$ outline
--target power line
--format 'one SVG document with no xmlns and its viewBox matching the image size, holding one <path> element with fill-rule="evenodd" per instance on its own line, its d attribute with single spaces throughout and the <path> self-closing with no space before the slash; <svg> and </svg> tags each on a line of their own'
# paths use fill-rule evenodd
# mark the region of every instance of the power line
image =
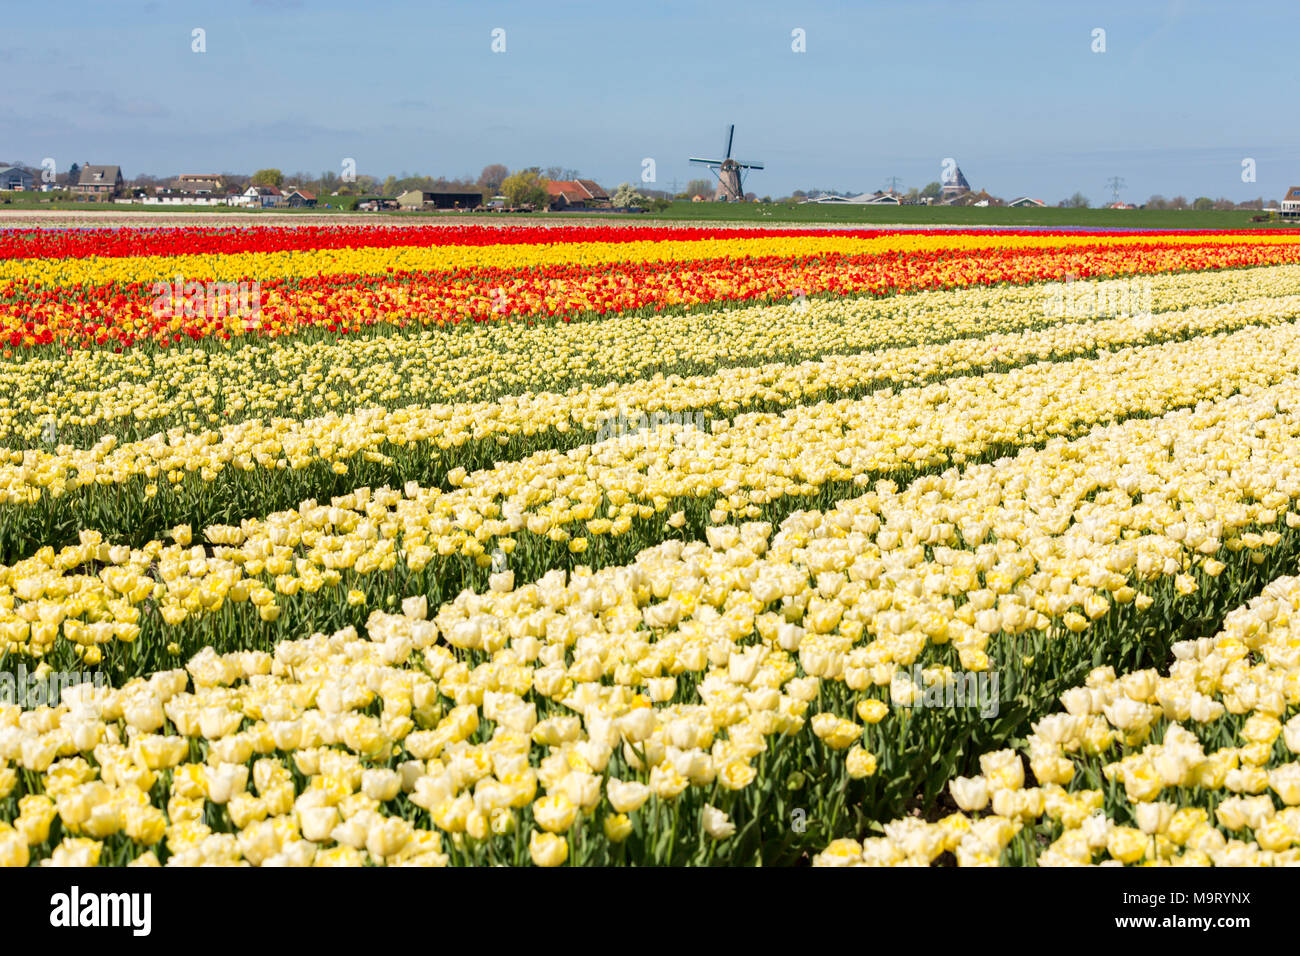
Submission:
<svg viewBox="0 0 1300 956">
<path fill-rule="evenodd" d="M 1113 198 L 1113 202 L 1118 203 L 1120 200 L 1120 191 L 1127 186 L 1122 177 L 1114 176 L 1107 181 L 1106 187 L 1112 190 Z"/>
</svg>

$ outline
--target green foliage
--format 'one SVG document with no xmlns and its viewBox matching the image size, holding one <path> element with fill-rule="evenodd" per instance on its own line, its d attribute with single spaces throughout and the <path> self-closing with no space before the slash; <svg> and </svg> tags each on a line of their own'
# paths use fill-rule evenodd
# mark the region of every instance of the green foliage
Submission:
<svg viewBox="0 0 1300 956">
<path fill-rule="evenodd" d="M 284 176 L 280 169 L 273 168 L 268 168 L 256 171 L 249 182 L 256 186 L 269 186 L 280 187 L 284 181 Z"/>
<path fill-rule="evenodd" d="M 501 184 L 501 191 L 510 205 L 516 207 L 530 205 L 536 208 L 543 208 L 548 204 L 549 198 L 546 188 L 546 181 L 534 170 L 521 170 L 507 177 Z"/>
<path fill-rule="evenodd" d="M 715 184 L 709 180 L 702 178 L 690 180 L 686 185 L 685 192 L 688 199 L 698 194 L 707 200 L 712 197 L 716 188 Z"/>
</svg>

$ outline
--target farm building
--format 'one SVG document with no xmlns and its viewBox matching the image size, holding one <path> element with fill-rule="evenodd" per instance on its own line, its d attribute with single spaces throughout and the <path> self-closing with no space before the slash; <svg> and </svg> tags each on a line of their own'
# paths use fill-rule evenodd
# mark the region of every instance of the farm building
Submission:
<svg viewBox="0 0 1300 956">
<path fill-rule="evenodd" d="M 213 206 L 227 204 L 224 196 L 205 193 L 184 192 L 173 189 L 164 189 L 160 188 L 151 193 L 141 190 L 136 193 L 136 202 L 146 205 L 206 205 Z"/>
<path fill-rule="evenodd" d="M 803 200 L 803 204 L 828 204 L 835 205 L 842 204 L 865 205 L 901 205 L 901 198 L 897 193 L 878 190 L 873 193 L 864 193 L 854 196 L 844 196 L 829 194 L 810 199 Z"/>
<path fill-rule="evenodd" d="M 550 201 L 550 209 L 582 209 L 610 205 L 610 196 L 593 180 L 547 181 L 546 186 Z"/>
<path fill-rule="evenodd" d="M 35 177 L 29 172 L 18 167 L 6 166 L 0 168 L 0 190 L 12 190 L 17 191 L 34 189 Z"/>
<path fill-rule="evenodd" d="M 986 190 L 974 191 L 967 190 L 966 192 L 956 195 L 947 200 L 942 204 L 959 207 L 971 206 L 986 207 L 999 207 L 1005 205 L 1003 200 L 990 194 Z"/>
<path fill-rule="evenodd" d="M 456 209 L 473 209 L 483 204 L 482 193 L 466 191 L 433 191 L 411 190 L 397 197 L 400 207 L 405 210 Z"/>
</svg>

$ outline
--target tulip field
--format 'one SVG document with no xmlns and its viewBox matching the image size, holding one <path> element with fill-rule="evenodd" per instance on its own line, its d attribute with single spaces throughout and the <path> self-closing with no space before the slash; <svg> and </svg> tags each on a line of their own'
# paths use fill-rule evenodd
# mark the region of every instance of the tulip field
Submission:
<svg viewBox="0 0 1300 956">
<path fill-rule="evenodd" d="M 1298 232 L 901 231 L 624 226 L 310 226 L 0 230 L 0 866 L 723 865 L 1283 865 L 1300 863 L 1300 240 Z"/>
</svg>

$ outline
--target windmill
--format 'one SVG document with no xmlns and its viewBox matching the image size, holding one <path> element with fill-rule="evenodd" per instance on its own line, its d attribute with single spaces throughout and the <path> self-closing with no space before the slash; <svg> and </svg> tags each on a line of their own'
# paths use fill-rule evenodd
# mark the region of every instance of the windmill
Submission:
<svg viewBox="0 0 1300 956">
<path fill-rule="evenodd" d="M 688 162 L 708 166 L 719 182 L 714 198 L 718 201 L 742 201 L 744 197 L 743 179 L 745 170 L 764 169 L 763 163 L 739 161 L 731 157 L 732 144 L 734 137 L 734 123 L 728 129 L 725 152 L 722 159 L 710 159 L 691 157 Z"/>
</svg>

